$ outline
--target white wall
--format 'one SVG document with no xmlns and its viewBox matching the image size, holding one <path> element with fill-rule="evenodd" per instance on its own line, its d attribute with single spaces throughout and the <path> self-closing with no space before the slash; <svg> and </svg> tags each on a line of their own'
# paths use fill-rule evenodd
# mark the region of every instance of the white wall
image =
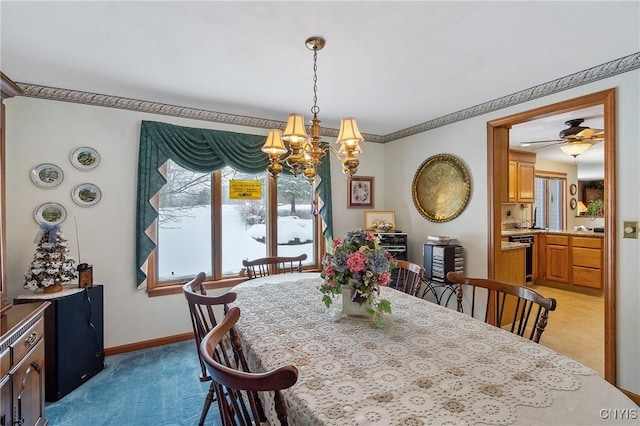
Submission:
<svg viewBox="0 0 640 426">
<path fill-rule="evenodd" d="M 621 239 L 622 220 L 640 220 L 640 175 L 638 165 L 640 161 L 640 119 L 640 71 L 633 71 L 584 86 L 432 130 L 400 140 L 385 144 L 385 162 L 394 165 L 393 173 L 385 173 L 385 207 L 396 210 L 399 224 L 410 234 L 411 248 L 410 257 L 412 261 L 420 262 L 421 245 L 426 242 L 427 235 L 444 235 L 459 239 L 465 250 L 465 271 L 468 275 L 481 277 L 487 274 L 488 215 L 487 196 L 487 142 L 486 138 L 488 121 L 545 105 L 611 88 L 617 88 L 617 183 L 618 200 L 616 209 L 618 214 L 617 261 L 615 266 L 618 279 L 617 286 L 617 301 L 618 385 L 635 393 L 640 393 L 640 287 L 638 280 L 640 273 L 640 259 L 639 239 Z M 423 218 L 412 205 L 411 187 L 413 176 L 422 162 L 429 156 L 440 153 L 449 153 L 460 157 L 468 165 L 473 181 L 472 195 L 468 206 L 460 216 L 450 222 L 433 223 Z"/>
<path fill-rule="evenodd" d="M 93 264 L 94 282 L 105 285 L 105 348 L 183 333 L 191 330 L 186 303 L 182 294 L 149 298 L 144 290 L 136 290 L 135 241 L 135 221 L 137 166 L 140 126 L 142 120 L 162 121 L 179 125 L 266 135 L 266 130 L 235 126 L 99 107 L 22 97 L 7 100 L 6 192 L 7 212 L 7 266 L 9 299 L 26 292 L 22 287 L 23 277 L 35 251 L 34 239 L 39 229 L 32 212 L 41 202 L 59 202 L 67 209 L 67 218 L 60 226 L 69 242 L 72 255 L 78 261 L 74 215 L 77 220 L 82 262 Z M 332 167 L 334 209 L 338 231 L 342 232 L 361 220 L 362 210 L 346 210 L 346 180 L 338 164 Z M 360 174 L 376 177 L 376 204 L 380 206 L 385 197 L 382 175 L 378 176 L 383 149 L 382 144 L 366 144 Z M 43 190 L 32 183 L 29 173 L 33 167 L 46 161 L 62 167 L 65 180 L 57 187 Z M 79 146 L 92 146 L 101 156 L 100 166 L 90 171 L 81 171 L 74 168 L 69 159 L 71 151 Z M 87 208 L 76 205 L 71 198 L 71 191 L 75 185 L 87 182 L 96 184 L 102 190 L 102 199 L 97 205 Z"/>
</svg>

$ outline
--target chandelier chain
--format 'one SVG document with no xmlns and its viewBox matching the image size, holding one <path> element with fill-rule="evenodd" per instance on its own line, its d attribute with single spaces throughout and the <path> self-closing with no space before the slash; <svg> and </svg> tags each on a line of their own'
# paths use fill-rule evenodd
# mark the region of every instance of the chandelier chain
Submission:
<svg viewBox="0 0 640 426">
<path fill-rule="evenodd" d="M 313 94 L 314 92 L 313 99 L 314 104 L 311 110 L 312 114 L 316 117 L 320 110 L 317 104 L 317 47 L 312 48 L 314 52 L 313 61 L 313 80 L 314 84 L 313 89 Z"/>
</svg>

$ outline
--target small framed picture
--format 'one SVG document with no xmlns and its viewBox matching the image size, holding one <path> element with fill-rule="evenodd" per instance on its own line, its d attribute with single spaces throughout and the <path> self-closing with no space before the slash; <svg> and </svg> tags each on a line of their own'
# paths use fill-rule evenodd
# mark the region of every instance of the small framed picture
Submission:
<svg viewBox="0 0 640 426">
<path fill-rule="evenodd" d="M 576 184 L 571 184 L 570 187 L 570 195 L 575 195 L 577 192 L 577 188 Z"/>
<path fill-rule="evenodd" d="M 374 177 L 358 176 L 353 176 L 350 181 L 347 182 L 348 187 L 347 188 L 348 208 L 374 208 Z"/>
<path fill-rule="evenodd" d="M 395 211 L 364 211 L 364 228 L 368 230 L 378 231 L 385 232 L 393 231 L 396 227 L 395 218 Z"/>
</svg>

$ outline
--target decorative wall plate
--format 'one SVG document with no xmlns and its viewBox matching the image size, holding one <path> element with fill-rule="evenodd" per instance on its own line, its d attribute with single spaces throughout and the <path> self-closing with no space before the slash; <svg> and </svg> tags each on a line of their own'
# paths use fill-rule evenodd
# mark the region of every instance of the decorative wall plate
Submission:
<svg viewBox="0 0 640 426">
<path fill-rule="evenodd" d="M 571 184 L 570 187 L 570 195 L 575 195 L 577 192 L 577 188 L 576 184 Z"/>
<path fill-rule="evenodd" d="M 444 222 L 452 220 L 464 210 L 469 200 L 471 189 L 471 183 L 470 176 L 464 163 L 455 156 L 447 154 L 437 154 L 424 161 L 415 174 L 412 185 L 412 194 L 415 207 L 425 218 L 433 222 Z"/>
<path fill-rule="evenodd" d="M 90 183 L 84 183 L 76 186 L 72 191 L 72 198 L 75 203 L 81 206 L 85 207 L 92 206 L 96 204 L 100 201 L 101 197 L 101 192 L 99 188 L 95 185 Z"/>
<path fill-rule="evenodd" d="M 62 223 L 65 219 L 67 214 L 65 208 L 61 204 L 52 202 L 47 202 L 49 203 L 44 203 L 37 207 L 34 213 L 35 220 L 40 224 L 47 224 L 54 225 Z"/>
<path fill-rule="evenodd" d="M 100 162 L 100 157 L 96 150 L 90 147 L 81 147 L 74 150 L 71 154 L 71 163 L 77 168 L 81 170 L 89 170 L 97 167 Z"/>
<path fill-rule="evenodd" d="M 31 171 L 31 178 L 34 183 L 38 186 L 44 188 L 49 188 L 54 187 L 58 185 L 62 182 L 64 175 L 61 169 L 57 165 L 49 163 L 44 163 L 34 167 Z"/>
<path fill-rule="evenodd" d="M 570 208 L 574 210 L 577 208 L 577 201 L 576 199 L 572 197 L 570 200 Z"/>
</svg>

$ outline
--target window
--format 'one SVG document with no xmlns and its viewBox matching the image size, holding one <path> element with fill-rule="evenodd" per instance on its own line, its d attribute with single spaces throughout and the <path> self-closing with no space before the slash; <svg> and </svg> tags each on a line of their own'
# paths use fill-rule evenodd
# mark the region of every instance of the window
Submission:
<svg viewBox="0 0 640 426">
<path fill-rule="evenodd" d="M 560 175 L 541 173 L 537 173 L 535 180 L 534 220 L 537 227 L 553 230 L 562 230 L 565 228 L 566 200 L 566 175 Z"/>
<path fill-rule="evenodd" d="M 275 186 L 266 173 L 253 174 L 241 173 L 227 166 L 211 174 L 192 172 L 169 160 L 165 167 L 166 184 L 160 190 L 155 271 L 150 268 L 150 277 L 157 277 L 153 287 L 172 285 L 188 280 L 202 270 L 213 280 L 237 277 L 242 267 L 242 260 L 275 255 L 290 255 L 307 254 L 307 265 L 316 265 L 316 242 L 322 239 L 314 212 L 314 195 L 313 186 L 301 176 L 280 175 Z M 229 185 L 231 180 L 254 180 L 261 183 L 262 197 L 256 200 L 229 199 Z M 277 235 L 277 241 L 272 241 L 271 235 Z M 271 194 L 274 185 L 276 190 Z"/>
</svg>

